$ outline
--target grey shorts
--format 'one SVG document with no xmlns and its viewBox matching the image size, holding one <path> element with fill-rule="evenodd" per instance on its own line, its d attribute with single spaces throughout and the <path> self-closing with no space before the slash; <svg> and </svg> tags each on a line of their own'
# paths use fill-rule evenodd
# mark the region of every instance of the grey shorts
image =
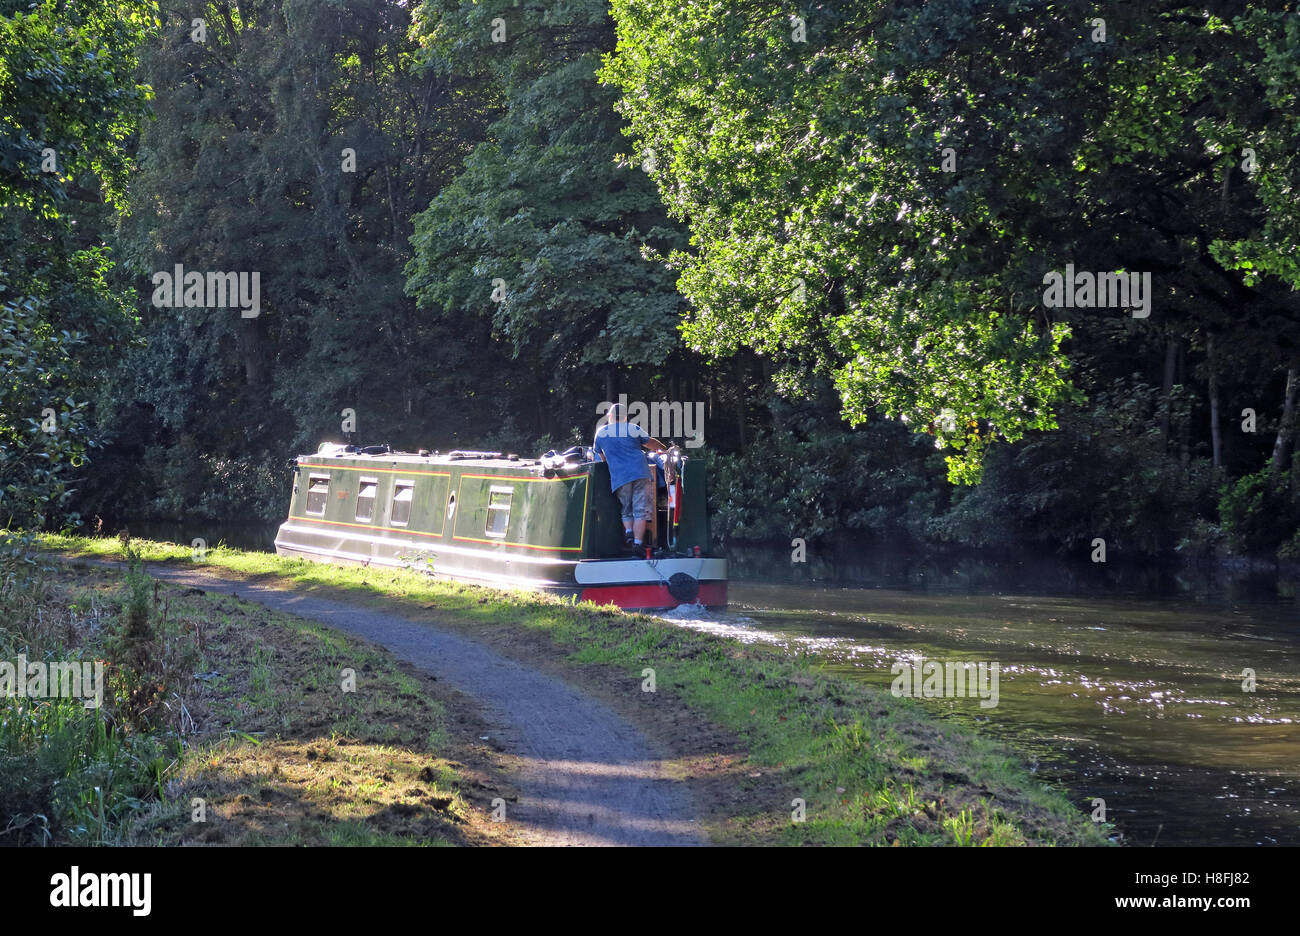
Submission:
<svg viewBox="0 0 1300 936">
<path fill-rule="evenodd" d="M 630 521 L 648 518 L 651 512 L 654 499 L 654 478 L 646 478 L 628 482 L 616 489 L 615 493 L 621 503 L 621 516 L 624 521 Z"/>
</svg>

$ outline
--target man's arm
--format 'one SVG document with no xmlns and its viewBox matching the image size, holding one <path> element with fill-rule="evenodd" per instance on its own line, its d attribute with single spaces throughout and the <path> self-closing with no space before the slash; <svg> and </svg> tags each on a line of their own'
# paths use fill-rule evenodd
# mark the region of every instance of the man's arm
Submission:
<svg viewBox="0 0 1300 936">
<path fill-rule="evenodd" d="M 666 451 L 667 447 L 660 441 L 652 437 L 648 437 L 642 441 L 642 446 L 645 450 L 656 453 Z"/>
</svg>

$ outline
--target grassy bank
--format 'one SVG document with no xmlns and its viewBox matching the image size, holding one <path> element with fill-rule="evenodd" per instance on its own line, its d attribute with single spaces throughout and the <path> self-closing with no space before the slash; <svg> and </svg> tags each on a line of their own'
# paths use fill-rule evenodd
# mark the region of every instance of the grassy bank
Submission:
<svg viewBox="0 0 1300 936">
<path fill-rule="evenodd" d="M 0 660 L 102 660 L 106 686 L 101 710 L 87 709 L 81 699 L 7 698 L 0 703 L 0 843 L 131 845 L 223 844 L 364 845 L 482 844 L 522 840 L 518 831 L 488 819 L 491 799 L 517 797 L 499 768 L 500 755 L 472 741 L 481 729 L 471 716 L 472 705 L 382 651 L 320 625 L 197 589 L 163 587 L 138 571 L 27 564 L 0 589 Z M 344 691 L 345 669 L 355 673 L 356 691 Z"/>
<path fill-rule="evenodd" d="M 821 674 L 814 659 L 789 659 L 775 648 L 757 647 L 684 630 L 656 618 L 587 605 L 443 582 L 413 572 L 339 567 L 221 548 L 209 549 L 197 563 L 188 548 L 162 543 L 138 543 L 145 560 L 211 566 L 214 572 L 341 598 L 469 634 L 535 666 L 561 674 L 611 704 L 639 724 L 669 752 L 670 769 L 693 786 L 710 838 L 719 843 L 934 845 L 1106 844 L 1106 829 L 1095 826 L 1065 795 L 1033 778 L 1006 749 L 959 726 L 935 718 L 917 703 Z M 118 558 L 122 546 L 115 540 L 45 536 L 43 546 L 70 555 Z M 792 821 L 796 798 L 804 802 L 804 821 Z M 654 671 L 655 692 L 644 692 L 647 668 Z"/>
</svg>

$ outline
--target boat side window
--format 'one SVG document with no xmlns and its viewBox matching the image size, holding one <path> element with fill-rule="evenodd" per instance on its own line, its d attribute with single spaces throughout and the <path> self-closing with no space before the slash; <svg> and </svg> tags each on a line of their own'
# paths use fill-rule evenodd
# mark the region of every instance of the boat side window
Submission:
<svg viewBox="0 0 1300 936">
<path fill-rule="evenodd" d="M 414 481 L 399 481 L 395 483 L 390 520 L 393 525 L 404 526 L 409 523 L 413 499 Z"/>
<path fill-rule="evenodd" d="M 305 508 L 305 512 L 310 515 L 323 516 L 328 502 L 328 495 L 330 479 L 330 474 L 318 474 L 312 473 L 309 478 L 309 484 Z"/>
<path fill-rule="evenodd" d="M 485 533 L 490 536 L 504 537 L 507 531 L 514 487 L 492 485 L 490 489 Z"/>
<path fill-rule="evenodd" d="M 359 521 L 369 521 L 373 518 L 377 492 L 378 479 L 362 477 L 360 481 L 360 487 L 357 497 L 355 519 Z"/>
</svg>

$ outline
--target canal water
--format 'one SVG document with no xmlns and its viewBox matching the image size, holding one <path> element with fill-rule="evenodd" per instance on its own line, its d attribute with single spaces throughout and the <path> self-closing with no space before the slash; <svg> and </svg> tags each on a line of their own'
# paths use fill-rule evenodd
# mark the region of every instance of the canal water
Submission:
<svg viewBox="0 0 1300 936">
<path fill-rule="evenodd" d="M 1079 805 L 1091 814 L 1095 797 L 1105 800 L 1106 815 L 1131 846 L 1300 844 L 1300 619 L 1291 587 L 1269 576 L 1221 580 L 1161 569 L 1128 569 L 1105 574 L 1052 562 L 990 569 L 988 563 L 855 556 L 797 565 L 785 554 L 736 551 L 728 613 L 674 613 L 678 623 L 813 654 L 832 672 L 888 690 L 894 680 L 893 664 L 924 661 L 999 663 L 999 704 L 983 709 L 978 698 L 926 699 L 922 704 L 995 735 L 1018 749 L 1043 779 L 1068 786 Z M 1254 691 L 1245 691 L 1247 669 L 1254 673 Z"/>
</svg>

